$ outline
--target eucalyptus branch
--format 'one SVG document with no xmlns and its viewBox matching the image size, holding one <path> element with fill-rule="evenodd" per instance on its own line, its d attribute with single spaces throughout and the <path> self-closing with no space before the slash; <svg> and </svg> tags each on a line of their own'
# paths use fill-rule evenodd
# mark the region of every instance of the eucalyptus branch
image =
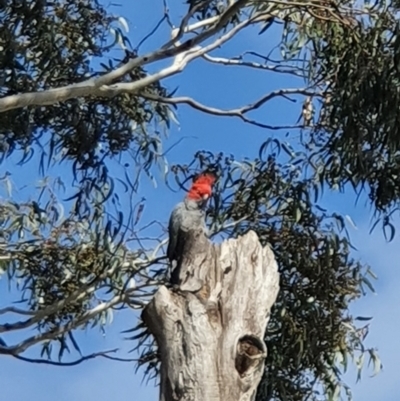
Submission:
<svg viewBox="0 0 400 401">
<path fill-rule="evenodd" d="M 288 88 L 276 90 L 265 95 L 253 103 L 238 108 L 225 110 L 207 106 L 197 101 L 190 97 L 176 97 L 168 98 L 146 93 L 140 93 L 140 96 L 146 99 L 167 104 L 185 104 L 199 111 L 209 114 L 218 116 L 235 117 L 239 118 L 245 122 L 250 124 L 269 129 L 289 129 L 302 128 L 304 125 L 275 126 L 264 124 L 251 119 L 246 116 L 248 112 L 256 110 L 269 101 L 277 97 L 283 97 L 291 101 L 295 101 L 287 96 L 293 95 L 314 96 L 321 96 L 321 94 L 309 88 Z"/>
<path fill-rule="evenodd" d="M 203 6 L 207 6 L 206 5 L 212 1 L 210 0 L 203 0 L 205 1 L 201 1 L 197 4 L 192 7 L 190 7 L 189 12 L 182 18 L 181 23 L 179 29 L 173 29 L 171 33 L 172 39 L 162 47 L 167 48 L 177 43 L 178 43 L 179 39 L 181 39 L 185 32 L 186 33 L 191 31 L 189 30 L 194 28 L 188 26 L 189 21 L 193 16 L 196 12 L 198 10 Z M 207 23 L 211 23 L 213 22 L 209 22 Z"/>
<path fill-rule="evenodd" d="M 79 301 L 96 291 L 98 283 L 102 280 L 113 275 L 116 269 L 120 267 L 116 264 L 114 267 L 97 276 L 94 280 L 71 293 L 71 295 L 41 310 L 29 312 L 20 310 L 15 312 L 15 308 L 9 307 L 0 310 L 0 314 L 13 311 L 16 313 L 23 315 L 29 315 L 33 317 L 13 323 L 0 325 L 0 333 L 26 329 L 27 328 L 32 326 L 39 322 L 46 317 L 56 313 L 70 303 Z M 140 270 L 149 266 L 163 259 L 163 257 L 159 258 L 153 257 L 155 258 L 148 258 L 145 260 L 136 260 L 134 261 L 136 268 L 134 275 Z M 162 242 L 157 248 L 158 250 L 162 246 Z"/>
<path fill-rule="evenodd" d="M 45 332 L 30 337 L 13 346 L 0 346 L 0 354 L 15 355 L 25 352 L 29 348 L 41 342 L 54 339 L 80 326 L 81 326 L 101 313 L 128 299 L 129 293 L 135 291 L 135 288 L 131 288 L 126 290 L 123 294 L 117 295 L 107 302 L 103 302 L 85 313 L 79 318 L 66 324 Z"/>
<path fill-rule="evenodd" d="M 184 52 L 177 54 L 172 65 L 161 70 L 154 74 L 133 82 L 126 82 L 118 83 L 108 87 L 104 86 L 101 89 L 103 96 L 114 96 L 123 93 L 136 93 L 148 86 L 163 79 L 174 75 L 182 71 L 186 67 L 188 63 L 219 47 L 232 38 L 244 28 L 259 21 L 259 16 L 246 20 L 238 24 L 233 28 L 210 44 L 204 47 L 196 46 Z M 1 110 L 1 99 L 0 101 L 0 112 Z"/>
<path fill-rule="evenodd" d="M 0 315 L 6 314 L 9 313 L 13 313 L 22 315 L 31 316 L 35 314 L 35 312 L 33 311 L 29 311 L 14 307 L 6 307 L 2 309 L 0 309 Z"/>
<path fill-rule="evenodd" d="M 71 302 L 76 302 L 95 292 L 96 288 L 96 284 L 108 276 L 112 274 L 116 267 L 110 269 L 104 273 L 96 277 L 92 282 L 85 285 L 73 292 L 70 296 L 59 301 L 54 304 L 36 312 L 30 319 L 23 321 L 16 322 L 16 323 L 0 325 L 0 333 L 12 331 L 25 329 L 39 322 L 44 318 L 53 314 L 56 313 L 67 305 Z"/>
<path fill-rule="evenodd" d="M 153 83 L 182 71 L 187 63 L 224 43 L 243 28 L 255 22 L 258 18 L 247 19 L 233 28 L 212 44 L 202 48 L 197 47 L 202 43 L 222 30 L 233 15 L 247 4 L 247 0 L 238 0 L 225 10 L 211 26 L 196 36 L 187 40 L 178 46 L 170 47 L 168 42 L 159 49 L 139 57 L 134 58 L 110 72 L 95 78 L 91 78 L 80 83 L 42 91 L 6 96 L 0 99 L 0 113 L 12 109 L 35 105 L 50 105 L 58 102 L 62 102 L 72 98 L 90 96 L 99 96 L 112 97 L 122 93 L 134 93 Z M 172 65 L 142 79 L 131 83 L 114 83 L 136 68 L 171 57 L 176 57 Z"/>
<path fill-rule="evenodd" d="M 212 238 L 220 233 L 225 231 L 226 230 L 234 228 L 241 224 L 243 221 L 247 220 L 250 216 L 251 215 L 246 215 L 241 218 L 237 220 L 229 222 L 226 222 L 220 225 L 217 221 L 213 222 L 212 227 L 211 225 L 210 231 L 212 231 L 212 233 L 210 237 Z"/>
</svg>

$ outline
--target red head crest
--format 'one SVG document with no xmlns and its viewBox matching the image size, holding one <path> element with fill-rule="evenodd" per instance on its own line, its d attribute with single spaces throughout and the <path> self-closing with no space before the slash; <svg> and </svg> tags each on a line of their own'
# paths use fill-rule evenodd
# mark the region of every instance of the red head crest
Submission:
<svg viewBox="0 0 400 401">
<path fill-rule="evenodd" d="M 193 182 L 192 186 L 187 194 L 187 198 L 193 200 L 204 201 L 208 199 L 212 193 L 212 187 L 216 180 L 215 174 L 209 173 L 205 173 L 198 176 Z"/>
</svg>

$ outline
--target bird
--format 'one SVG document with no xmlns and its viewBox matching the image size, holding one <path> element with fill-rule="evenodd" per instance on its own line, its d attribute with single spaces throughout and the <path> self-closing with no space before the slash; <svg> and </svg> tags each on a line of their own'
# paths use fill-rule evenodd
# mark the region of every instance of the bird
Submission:
<svg viewBox="0 0 400 401">
<path fill-rule="evenodd" d="M 216 180 L 215 174 L 208 172 L 199 174 L 194 180 L 191 187 L 185 197 L 183 201 L 179 202 L 173 209 L 171 213 L 168 226 L 169 240 L 167 251 L 167 256 L 171 265 L 171 269 L 170 284 L 178 284 L 179 274 L 179 266 L 182 256 L 182 251 L 184 247 L 185 237 L 185 233 L 192 230 L 203 230 L 205 234 L 207 231 L 205 220 L 206 215 L 205 210 L 208 201 L 212 194 L 213 186 Z"/>
</svg>

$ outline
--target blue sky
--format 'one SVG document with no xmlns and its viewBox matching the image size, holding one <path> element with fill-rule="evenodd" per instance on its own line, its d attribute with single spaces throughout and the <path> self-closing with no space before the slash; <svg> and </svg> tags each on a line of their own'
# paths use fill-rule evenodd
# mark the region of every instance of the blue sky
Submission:
<svg viewBox="0 0 400 401">
<path fill-rule="evenodd" d="M 376 377 L 370 379 L 370 371 L 364 372 L 361 382 L 355 384 L 355 374 L 349 373 L 346 377 L 356 401 L 390 401 L 399 400 L 396 392 L 400 378 L 397 361 L 400 354 L 400 344 L 397 333 L 400 323 L 400 294 L 397 289 L 400 281 L 400 270 L 397 265 L 400 258 L 399 239 L 397 235 L 391 244 L 386 243 L 380 230 L 369 235 L 371 211 L 362 198 L 356 206 L 354 193 L 342 194 L 328 194 L 323 201 L 330 210 L 350 215 L 358 227 L 349 231 L 358 250 L 354 256 L 370 264 L 379 277 L 376 287 L 377 294 L 368 296 L 354 303 L 352 309 L 355 315 L 374 316 L 366 345 L 377 347 L 385 369 Z M 121 363 L 98 359 L 75 367 L 65 368 L 27 364 L 4 356 L 0 361 L 0 382 L 2 390 L 2 399 L 14 401 L 91 401 L 128 400 L 153 401 L 157 399 L 158 392 L 153 383 L 142 382 L 142 372 L 135 373 L 135 365 L 131 363 Z M 195 152 L 202 149 L 232 153 L 238 158 L 255 156 L 260 145 L 268 136 L 283 138 L 285 131 L 272 133 L 247 125 L 236 119 L 211 117 L 182 106 L 178 112 L 180 126 L 173 126 L 165 145 L 166 149 L 180 139 L 185 139 L 168 154 L 171 162 L 189 162 Z M 164 82 L 171 89 L 179 86 L 178 94 L 191 96 L 204 103 L 223 108 L 236 107 L 256 99 L 267 92 L 282 86 L 291 87 L 297 85 L 293 79 L 241 68 L 211 66 L 198 59 L 180 75 Z M 121 7 L 111 8 L 114 12 L 124 16 L 128 21 L 130 28 L 129 36 L 133 46 L 156 24 L 162 14 L 162 2 L 158 0 L 129 0 Z M 81 348 L 85 354 L 101 349 L 121 348 L 124 352 L 132 348 L 132 344 L 124 340 L 121 331 L 134 325 L 136 317 L 132 312 L 121 312 L 115 316 L 114 322 L 107 331 L 106 336 L 94 331 L 79 334 Z M 146 196 L 147 201 L 143 219 L 167 221 L 172 206 L 183 196 L 168 190 L 161 184 L 156 189 L 147 179 L 142 179 L 140 195 Z M 219 51 L 218 55 L 233 56 L 250 49 L 265 52 L 272 46 L 270 35 L 258 36 L 256 30 L 248 30 Z M 300 107 L 279 99 L 253 114 L 255 118 L 271 124 L 296 122 Z M 37 175 L 30 164 L 20 167 L 8 162 L 6 166 L 0 166 L 1 176 L 5 170 L 11 171 L 16 187 L 35 182 Z M 168 32 L 166 26 L 142 46 L 142 51 L 154 49 L 164 41 Z M 0 279 L 1 307 L 4 301 L 5 281 Z M 6 299 L 13 299 L 13 293 L 6 295 Z M 174 15 L 179 18 L 180 9 Z M 171 5 L 179 2 L 170 1 Z"/>
</svg>

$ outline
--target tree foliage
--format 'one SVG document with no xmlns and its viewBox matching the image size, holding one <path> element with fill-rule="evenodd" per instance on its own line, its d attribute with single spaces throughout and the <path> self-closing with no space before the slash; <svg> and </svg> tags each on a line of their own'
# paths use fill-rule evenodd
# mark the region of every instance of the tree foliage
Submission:
<svg viewBox="0 0 400 401">
<path fill-rule="evenodd" d="M 63 1 L 45 2 L 37 0 L 31 2 L 7 1 L 0 9 L 1 24 L 0 29 L 0 45 L 3 50 L 0 56 L 0 69 L 2 73 L 0 92 L 3 97 L 25 92 L 31 92 L 73 84 L 89 78 L 97 77 L 115 68 L 135 56 L 134 51 L 125 50 L 121 57 L 113 52 L 116 42 L 128 41 L 117 16 L 112 16 L 98 1 Z M 9 156 L 13 150 L 22 148 L 24 152 L 23 161 L 32 157 L 36 147 L 32 146 L 41 138 L 43 164 L 51 163 L 55 154 L 59 155 L 58 160 L 70 160 L 75 163 L 75 169 L 90 172 L 90 168 L 98 174 L 105 158 L 129 150 L 140 150 L 141 156 L 158 150 L 159 134 L 149 131 L 149 122 L 165 122 L 169 120 L 167 106 L 142 100 L 136 96 L 126 94 L 112 98 L 100 97 L 80 98 L 44 106 L 9 110 L 0 114 L 1 153 L 3 158 Z M 166 90 L 158 83 L 147 86 L 147 92 L 167 97 Z M 134 68 L 124 80 L 135 80 L 146 75 L 144 68 Z"/>
<path fill-rule="evenodd" d="M 16 202 L 8 175 L 1 178 L 9 194 L 1 204 L 0 239 L 0 268 L 21 296 L 21 305 L 1 308 L 0 334 L 33 329 L 39 334 L 28 336 L 21 343 L 0 345 L 0 353 L 18 357 L 38 343 L 45 359 L 62 358 L 66 350 L 79 347 L 74 338 L 74 329 L 98 325 L 103 329 L 116 307 L 142 308 L 161 282 L 165 264 L 163 249 L 166 241 L 163 228 L 155 229 L 157 236 L 148 241 L 140 224 L 144 203 L 139 194 L 137 180 L 142 172 L 152 175 L 162 160 L 162 128 L 168 127 L 175 107 L 183 103 L 210 115 L 233 116 L 262 129 L 291 129 L 301 137 L 289 136 L 288 140 L 267 139 L 253 160 L 235 160 L 234 156 L 201 151 L 186 165 L 175 163 L 167 179 L 174 178 L 182 188 L 194 173 L 209 167 L 217 171 L 220 177 L 207 215 L 214 238 L 239 235 L 254 229 L 263 243 L 272 246 L 280 266 L 281 289 L 265 339 L 269 350 L 265 374 L 258 393 L 258 400 L 334 400 L 341 396 L 351 397 L 351 391 L 342 380 L 350 360 L 354 360 L 360 376 L 366 354 L 379 371 L 380 361 L 374 350 L 362 345 L 367 331 L 363 317 L 354 318 L 349 311 L 350 303 L 372 289 L 372 270 L 355 260 L 345 218 L 320 206 L 324 187 L 343 191 L 351 186 L 358 195 L 366 189 L 388 240 L 396 233 L 391 218 L 397 210 L 399 198 L 398 109 L 399 99 L 399 28 L 397 3 L 334 1 L 327 2 L 187 1 L 185 18 L 172 31 L 174 37 L 158 50 L 142 56 L 130 43 L 124 30 L 125 20 L 113 15 L 96 0 L 55 0 L 51 2 L 6 0 L 0 4 L 0 144 L 3 163 L 16 154 L 23 154 L 20 163 L 28 165 L 38 155 L 43 176 L 49 166 L 61 163 L 71 169 L 75 191 L 66 202 L 59 199 L 66 193 L 64 179 L 44 178 L 32 200 Z M 162 79 L 180 71 L 195 57 L 202 57 L 209 63 L 263 70 L 296 78 L 299 87 L 278 89 L 239 109 L 219 110 L 187 97 L 177 97 L 162 86 Z M 250 51 L 232 58 L 214 57 L 210 54 L 241 29 L 256 25 L 263 44 L 279 33 L 278 47 L 263 54 Z M 277 126 L 250 118 L 247 114 L 277 98 L 302 101 L 300 121 Z M 157 352 L 141 322 L 132 331 L 142 353 L 139 363 L 147 365 L 149 373 L 157 372 Z M 49 92 L 61 88 L 59 102 L 41 101 L 35 93 L 27 103 L 1 109 L 4 101 L 25 92 Z M 128 160 L 133 161 L 137 176 L 111 174 L 109 166 L 114 161 L 123 165 Z M 174 58 L 171 66 L 150 74 L 144 67 L 153 61 Z M 132 68 L 97 87 L 96 80 L 134 62 Z M 133 199 L 129 211 L 122 207 L 123 196 Z M 168 9 L 159 23 L 170 23 Z M 81 95 L 63 95 L 82 89 Z"/>
</svg>

